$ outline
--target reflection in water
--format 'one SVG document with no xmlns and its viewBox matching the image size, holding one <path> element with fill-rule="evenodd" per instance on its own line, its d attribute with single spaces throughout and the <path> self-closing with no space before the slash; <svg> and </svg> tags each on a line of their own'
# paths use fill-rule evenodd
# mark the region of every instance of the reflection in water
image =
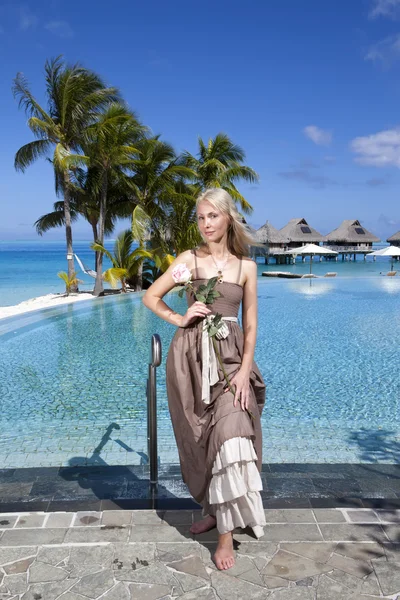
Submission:
<svg viewBox="0 0 400 600">
<path fill-rule="evenodd" d="M 331 291 L 334 287 L 332 283 L 323 282 L 314 280 L 310 278 L 309 280 L 300 281 L 296 281 L 294 285 L 293 285 L 291 289 L 297 293 L 312 297 L 319 296 Z"/>
<path fill-rule="evenodd" d="M 400 278 L 384 276 L 380 276 L 382 277 L 373 278 L 372 281 L 375 287 L 376 287 L 380 290 L 389 294 L 400 294 Z"/>
</svg>

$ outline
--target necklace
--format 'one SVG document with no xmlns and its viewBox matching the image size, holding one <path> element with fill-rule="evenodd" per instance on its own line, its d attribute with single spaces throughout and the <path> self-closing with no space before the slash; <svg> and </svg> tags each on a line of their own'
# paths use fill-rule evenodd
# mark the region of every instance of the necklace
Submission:
<svg viewBox="0 0 400 600">
<path fill-rule="evenodd" d="M 210 253 L 211 257 L 214 263 L 217 270 L 217 278 L 218 282 L 222 282 L 223 280 L 223 270 L 229 260 L 230 256 L 228 256 L 228 257 L 222 265 L 223 266 L 219 266 L 217 262 L 211 252 Z"/>
</svg>

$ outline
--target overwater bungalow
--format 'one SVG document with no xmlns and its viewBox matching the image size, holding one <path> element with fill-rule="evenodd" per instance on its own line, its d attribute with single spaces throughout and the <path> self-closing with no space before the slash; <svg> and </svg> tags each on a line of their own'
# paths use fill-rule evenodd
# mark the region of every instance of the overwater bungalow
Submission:
<svg viewBox="0 0 400 600">
<path fill-rule="evenodd" d="M 342 260 L 349 258 L 353 255 L 353 260 L 356 260 L 356 254 L 362 254 L 365 260 L 367 254 L 373 250 L 373 243 L 381 240 L 361 225 L 358 220 L 344 220 L 339 227 L 323 237 L 323 245 L 330 249 L 335 251 L 342 255 Z"/>
<path fill-rule="evenodd" d="M 388 238 L 387 241 L 389 244 L 395 246 L 400 247 L 400 231 L 398 231 L 398 232 Z"/>
<path fill-rule="evenodd" d="M 317 231 L 310 226 L 304 218 L 293 218 L 284 227 L 279 230 L 279 232 L 283 237 L 287 239 L 287 250 L 301 246 L 309 243 L 313 243 L 319 245 L 319 242 L 323 240 L 323 236 Z"/>
<path fill-rule="evenodd" d="M 255 237 L 257 241 L 263 244 L 263 247 L 255 247 L 255 255 L 265 257 L 266 264 L 269 264 L 269 257 L 277 253 L 281 253 L 286 250 L 287 240 L 267 219 L 266 223 L 255 232 Z"/>
</svg>

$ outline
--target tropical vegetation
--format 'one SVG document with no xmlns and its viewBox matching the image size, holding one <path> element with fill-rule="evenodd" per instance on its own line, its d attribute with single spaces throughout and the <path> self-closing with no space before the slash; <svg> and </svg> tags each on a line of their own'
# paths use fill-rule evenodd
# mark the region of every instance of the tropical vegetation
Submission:
<svg viewBox="0 0 400 600">
<path fill-rule="evenodd" d="M 43 108 L 34 97 L 24 74 L 18 73 L 13 83 L 13 93 L 28 116 L 28 125 L 35 139 L 22 146 L 15 154 L 15 169 L 23 171 L 40 157 L 51 161 L 54 173 L 56 200 L 51 211 L 37 218 L 35 226 L 39 236 L 56 227 L 64 227 L 66 239 L 69 291 L 77 291 L 79 282 L 74 271 L 72 226 L 80 217 L 87 221 L 92 231 L 96 277 L 93 293 L 98 296 L 104 293 L 104 281 L 114 286 L 119 282 L 123 291 L 146 287 L 168 267 L 176 254 L 196 245 L 200 240 L 196 222 L 195 206 L 197 194 L 209 187 L 221 187 L 230 193 L 243 213 L 250 214 L 253 208 L 236 187 L 239 182 L 255 183 L 258 179 L 256 172 L 245 164 L 245 151 L 222 132 L 206 141 L 199 137 L 197 151 L 194 155 L 187 151 L 178 154 L 171 144 L 154 135 L 127 105 L 118 89 L 106 85 L 98 75 L 78 64 L 70 65 L 59 57 L 45 63 L 45 86 L 47 107 Z M 115 233 L 119 219 L 131 219 L 131 229 L 118 234 L 113 254 L 105 248 L 105 238 Z M 103 256 L 108 256 L 112 266 L 103 273 Z"/>
</svg>

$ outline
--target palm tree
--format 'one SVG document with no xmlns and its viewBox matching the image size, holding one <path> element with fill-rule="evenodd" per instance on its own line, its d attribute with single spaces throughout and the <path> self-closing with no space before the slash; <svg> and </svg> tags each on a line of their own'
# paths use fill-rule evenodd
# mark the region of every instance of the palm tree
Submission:
<svg viewBox="0 0 400 600">
<path fill-rule="evenodd" d="M 64 205 L 64 220 L 66 232 L 68 275 L 71 279 L 74 269 L 70 202 L 71 174 L 76 167 L 86 161 L 80 153 L 83 137 L 88 126 L 96 121 L 100 112 L 112 102 L 118 101 L 120 97 L 116 88 L 106 87 L 98 75 L 76 64 L 71 66 L 65 64 L 61 57 L 49 61 L 46 60 L 45 69 L 46 92 L 48 107 L 47 111 L 39 104 L 31 93 L 27 80 L 22 73 L 18 73 L 13 84 L 13 94 L 19 101 L 19 107 L 24 109 L 29 117 L 28 125 L 36 139 L 21 147 L 17 152 L 15 158 L 15 169 L 23 171 L 39 157 L 46 157 L 53 151 L 52 161 L 55 173 L 56 191 L 62 190 Z M 77 291 L 77 285 L 73 284 L 73 291 Z"/>
<path fill-rule="evenodd" d="M 188 152 L 184 152 L 181 157 L 180 162 L 195 171 L 196 175 L 194 180 L 197 184 L 200 191 L 207 188 L 218 187 L 225 189 L 240 206 L 243 212 L 247 213 L 251 213 L 253 209 L 235 186 L 235 182 L 242 180 L 251 183 L 258 182 L 258 176 L 256 172 L 249 167 L 242 164 L 245 159 L 245 151 L 239 146 L 234 144 L 226 134 L 219 133 L 213 138 L 209 138 L 207 145 L 200 136 L 198 140 L 199 148 L 197 158 Z"/>
<path fill-rule="evenodd" d="M 133 163 L 137 150 L 134 145 L 143 138 L 147 130 L 138 120 L 132 112 L 128 111 L 124 104 L 114 103 L 101 115 L 95 124 L 88 128 L 87 133 L 88 144 L 85 151 L 88 154 L 94 180 L 97 184 L 99 192 L 99 214 L 97 246 L 104 246 L 105 221 L 107 212 L 107 196 L 110 181 L 114 178 L 126 180 L 127 176 L 127 171 L 133 167 Z M 97 263 L 97 275 L 94 290 L 95 295 L 103 294 L 102 264 L 103 255 L 100 251 Z"/>
<path fill-rule="evenodd" d="M 185 194 L 178 186 L 183 179 L 193 179 L 196 175 L 192 169 L 180 162 L 172 146 L 156 137 L 152 138 L 145 138 L 137 145 L 138 156 L 134 161 L 133 169 L 135 174 L 129 179 L 137 209 L 133 214 L 132 223 L 133 238 L 143 245 L 144 240 L 152 239 L 153 250 L 160 255 L 164 254 L 166 260 L 159 264 L 165 269 L 172 258 L 170 254 L 170 245 L 168 239 L 168 220 L 171 216 L 171 204 L 174 199 L 175 207 L 185 198 Z M 138 274 L 138 289 L 142 287 L 141 268 Z M 138 211 L 140 207 L 140 228 L 138 230 Z"/>
<path fill-rule="evenodd" d="M 94 178 L 90 176 L 90 170 L 77 169 L 73 174 L 75 181 L 71 180 L 70 195 L 70 205 L 71 223 L 76 222 L 81 215 L 91 226 L 93 236 L 93 242 L 97 242 L 98 238 L 99 206 L 99 194 L 94 184 Z M 114 233 L 117 219 L 131 217 L 132 209 L 132 200 L 129 196 L 130 190 L 128 186 L 123 186 L 121 180 L 113 179 L 109 182 L 107 194 L 107 205 L 104 223 L 104 235 L 109 236 Z M 38 235 L 42 235 L 49 230 L 65 225 L 64 200 L 53 203 L 53 211 L 38 218 L 34 224 Z M 97 269 L 98 252 L 95 252 L 94 270 Z"/>
<path fill-rule="evenodd" d="M 153 260 L 153 255 L 149 252 L 139 247 L 132 251 L 133 238 L 131 230 L 128 229 L 119 234 L 115 242 L 113 255 L 101 244 L 93 243 L 90 247 L 101 254 L 106 254 L 110 260 L 113 266 L 104 273 L 104 280 L 112 284 L 116 280 L 121 281 L 122 291 L 126 293 L 126 281 L 130 282 L 136 278 L 139 267 L 145 259 Z"/>
</svg>

